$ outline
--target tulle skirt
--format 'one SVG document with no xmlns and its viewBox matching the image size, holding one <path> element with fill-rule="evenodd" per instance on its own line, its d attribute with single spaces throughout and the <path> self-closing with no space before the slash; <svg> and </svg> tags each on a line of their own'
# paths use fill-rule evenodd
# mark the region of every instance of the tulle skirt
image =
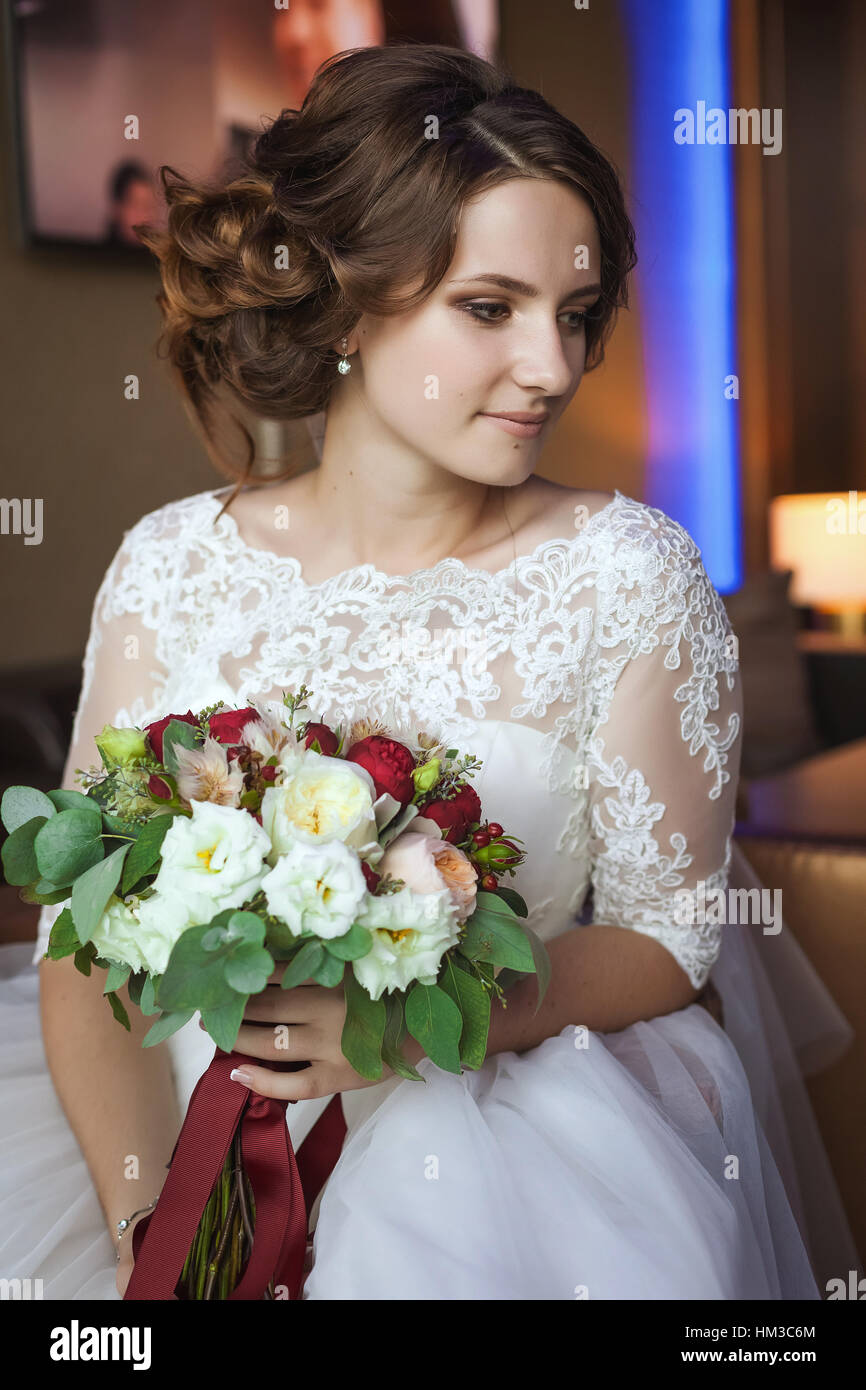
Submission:
<svg viewBox="0 0 866 1390">
<path fill-rule="evenodd" d="M 315 1239 L 304 1299 L 820 1299 L 828 1279 L 857 1267 L 857 1255 L 801 1076 L 805 1060 L 812 1070 L 835 1059 L 850 1043 L 851 1030 L 787 930 L 772 938 L 771 956 L 754 928 L 727 928 L 712 978 L 724 1005 L 724 1030 L 698 1005 L 606 1035 L 570 1025 L 529 1052 L 494 1055 L 477 1071 L 453 1077 L 426 1060 L 418 1066 L 426 1082 L 399 1080 L 345 1095 L 348 1131 L 342 1154 L 313 1211 Z M 114 1248 L 83 1157 L 54 1092 L 43 1053 L 38 1010 L 38 973 L 27 945 L 0 948 L 0 1277 L 41 1279 L 45 1299 L 116 1298 Z M 730 886 L 759 884 L 736 846 Z M 321 1100 L 305 1118 L 288 1107 L 296 1144 L 326 1102 Z"/>
</svg>

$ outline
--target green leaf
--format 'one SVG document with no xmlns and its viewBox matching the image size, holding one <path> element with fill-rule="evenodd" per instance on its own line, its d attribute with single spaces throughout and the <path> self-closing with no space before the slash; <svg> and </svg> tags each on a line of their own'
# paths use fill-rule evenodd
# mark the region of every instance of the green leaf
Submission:
<svg viewBox="0 0 866 1390">
<path fill-rule="evenodd" d="M 51 928 L 48 946 L 46 953 L 50 959 L 55 960 L 61 959 L 73 954 L 81 949 L 82 945 L 79 939 L 73 922 L 71 910 L 67 907 L 59 914 Z"/>
<path fill-rule="evenodd" d="M 334 988 L 342 981 L 346 965 L 346 960 L 330 954 L 325 950 L 321 962 L 312 977 L 319 984 L 327 988 Z"/>
<path fill-rule="evenodd" d="M 182 1027 L 193 1017 L 195 1010 L 190 1009 L 162 1013 L 142 1040 L 142 1047 L 149 1047 L 157 1045 Z"/>
<path fill-rule="evenodd" d="M 122 1002 L 114 991 L 104 993 L 111 1007 L 114 1017 L 118 1021 L 125 1027 L 127 1031 L 131 1031 L 129 1016 Z"/>
<path fill-rule="evenodd" d="M 40 873 L 34 846 L 35 837 L 47 823 L 48 819 L 38 816 L 19 826 L 7 836 L 0 851 L 6 881 L 11 885 L 20 886 L 30 885 L 40 877 Z"/>
<path fill-rule="evenodd" d="M 101 920 L 109 900 L 117 888 L 125 857 L 131 847 L 126 843 L 93 866 L 75 880 L 72 887 L 71 906 L 73 917 L 79 937 L 84 942 L 88 941 Z"/>
<path fill-rule="evenodd" d="M 461 1013 L 462 1027 L 459 1043 L 460 1061 L 476 1071 L 485 1062 L 490 1018 L 490 996 L 478 979 L 471 973 L 456 964 L 455 956 L 450 953 L 446 956 L 442 974 L 438 982 L 440 988 L 454 1001 Z"/>
<path fill-rule="evenodd" d="M 551 964 L 548 952 L 545 944 L 533 929 L 524 923 L 523 930 L 529 941 L 532 951 L 538 986 L 538 997 L 534 1015 L 539 1011 L 551 977 Z"/>
<path fill-rule="evenodd" d="M 495 893 L 478 892 L 476 909 L 466 923 L 465 933 L 457 949 L 469 959 L 481 960 L 527 973 L 533 973 L 535 969 L 532 947 L 524 930 L 511 910 Z"/>
<path fill-rule="evenodd" d="M 159 999 L 161 1007 L 169 1011 L 188 1008 L 197 1009 L 218 1009 L 233 1002 L 237 995 L 225 979 L 225 965 L 233 943 L 226 943 L 214 951 L 206 951 L 202 945 L 202 938 L 214 928 L 214 921 L 186 929 L 175 942 L 168 963 L 159 983 Z"/>
<path fill-rule="evenodd" d="M 179 745 L 188 749 L 195 749 L 201 747 L 201 741 L 196 727 L 183 721 L 173 719 L 168 724 L 163 734 L 163 765 L 169 773 L 176 775 L 179 770 L 175 747 Z"/>
<path fill-rule="evenodd" d="M 94 812 L 101 818 L 101 809 L 94 798 L 75 790 L 60 789 L 49 791 L 47 794 L 52 803 L 58 811 L 73 809 Z"/>
<path fill-rule="evenodd" d="M 35 818 L 50 819 L 55 813 L 55 806 L 48 796 L 37 788 L 20 785 L 7 787 L 0 799 L 0 818 L 7 831 L 11 834 L 29 821 Z"/>
<path fill-rule="evenodd" d="M 97 808 L 93 807 L 86 811 L 72 809 L 59 812 L 43 826 L 35 841 L 35 851 L 40 874 L 57 884 L 69 884 L 104 858 L 103 842 L 101 838 L 102 820 Z"/>
<path fill-rule="evenodd" d="M 419 1079 L 426 1083 L 426 1079 L 417 1070 L 403 1055 L 401 1049 L 402 1041 L 407 1034 L 404 1026 L 402 994 L 392 991 L 386 997 L 386 1023 L 383 1036 L 382 1047 L 383 1062 L 395 1073 L 405 1079 Z"/>
<path fill-rule="evenodd" d="M 75 952 L 74 959 L 75 968 L 84 975 L 89 977 L 91 973 L 91 963 L 96 957 L 96 950 L 92 943 L 88 941 Z"/>
<path fill-rule="evenodd" d="M 224 971 L 225 979 L 232 989 L 246 996 L 259 993 L 265 989 L 269 977 L 274 971 L 274 961 L 269 952 L 254 942 L 241 940 L 234 948 L 225 963 Z"/>
<path fill-rule="evenodd" d="M 249 995 L 233 994 L 231 1001 L 222 1007 L 205 1009 L 201 1011 L 202 1020 L 208 1033 L 217 1046 L 224 1052 L 231 1052 L 234 1048 L 247 1004 Z"/>
<path fill-rule="evenodd" d="M 132 1003 L 137 1007 L 139 1006 L 144 986 L 148 977 L 143 970 L 130 975 L 127 985 L 127 993 Z"/>
<path fill-rule="evenodd" d="M 437 985 L 426 986 L 416 981 L 407 995 L 405 1006 L 406 1025 L 410 1033 L 424 1048 L 426 1053 L 437 1066 L 449 1072 L 460 1074 L 460 1056 L 459 1045 L 463 1022 L 460 1010 L 454 1000 Z"/>
<path fill-rule="evenodd" d="M 322 941 L 325 949 L 331 954 L 345 961 L 358 959 L 367 955 L 372 948 L 373 940 L 371 931 L 360 923 L 355 922 L 347 933 L 342 936 Z"/>
<path fill-rule="evenodd" d="M 126 895 L 137 884 L 139 880 L 154 869 L 161 854 L 162 843 L 169 827 L 173 824 L 173 817 L 158 813 L 145 823 L 132 846 L 124 868 L 121 890 L 121 896 Z"/>
<path fill-rule="evenodd" d="M 70 887 L 51 884 L 48 880 L 41 878 L 34 884 L 22 885 L 19 889 L 19 898 L 25 902 L 42 905 L 49 905 L 67 901 L 70 896 Z"/>
<path fill-rule="evenodd" d="M 125 983 L 130 974 L 131 967 L 127 965 L 123 965 L 110 961 L 107 973 L 107 977 L 103 992 L 106 995 L 113 993 L 122 987 Z"/>
<path fill-rule="evenodd" d="M 528 917 L 528 909 L 525 901 L 518 892 L 508 887 L 499 886 L 496 891 L 496 895 L 500 896 L 512 910 L 515 914 L 522 918 Z"/>
<path fill-rule="evenodd" d="M 254 912 L 242 910 L 234 910 L 228 920 L 227 929 L 229 939 L 255 944 L 260 946 L 264 943 L 266 934 L 266 926 L 263 918 Z"/>
<path fill-rule="evenodd" d="M 382 1044 L 387 1010 L 382 999 L 374 1001 L 357 980 L 352 969 L 345 974 L 344 987 L 347 1008 L 341 1040 L 343 1054 L 358 1073 L 366 1079 L 377 1080 L 382 1076 Z"/>
<path fill-rule="evenodd" d="M 324 950 L 320 941 L 316 939 L 306 942 L 292 959 L 282 977 L 281 986 L 284 989 L 292 988 L 303 983 L 320 967 L 325 954 Z"/>
</svg>

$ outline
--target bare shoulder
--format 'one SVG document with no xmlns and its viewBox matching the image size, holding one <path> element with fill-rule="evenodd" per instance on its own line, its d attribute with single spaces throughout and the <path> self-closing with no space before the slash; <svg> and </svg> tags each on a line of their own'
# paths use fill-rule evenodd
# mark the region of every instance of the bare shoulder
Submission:
<svg viewBox="0 0 866 1390">
<path fill-rule="evenodd" d="M 524 511 L 521 525 L 525 526 L 528 540 L 537 535 L 539 541 L 547 538 L 556 539 L 572 534 L 581 522 L 600 511 L 613 500 L 614 493 L 569 487 L 540 477 L 533 477 L 526 486 L 525 496 L 521 499 Z"/>
</svg>

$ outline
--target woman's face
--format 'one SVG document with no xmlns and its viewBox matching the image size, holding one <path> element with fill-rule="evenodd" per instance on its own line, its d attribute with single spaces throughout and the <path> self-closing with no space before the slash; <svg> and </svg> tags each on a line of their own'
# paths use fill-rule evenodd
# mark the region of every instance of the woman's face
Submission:
<svg viewBox="0 0 866 1390">
<path fill-rule="evenodd" d="M 584 318 L 599 297 L 600 241 L 591 207 L 572 188 L 558 182 L 517 177 L 491 189 L 464 206 L 453 263 L 432 295 L 419 307 L 392 317 L 362 316 L 350 340 L 350 351 L 359 350 L 361 371 L 345 378 L 345 386 L 363 391 L 366 411 L 373 411 L 386 439 L 460 476 L 497 486 L 517 485 L 531 475 L 553 428 L 577 389 L 584 369 L 586 347 Z M 492 414 L 544 416 L 541 425 L 515 432 L 488 417 Z M 507 277 L 523 285 L 494 284 L 489 276 Z"/>
</svg>

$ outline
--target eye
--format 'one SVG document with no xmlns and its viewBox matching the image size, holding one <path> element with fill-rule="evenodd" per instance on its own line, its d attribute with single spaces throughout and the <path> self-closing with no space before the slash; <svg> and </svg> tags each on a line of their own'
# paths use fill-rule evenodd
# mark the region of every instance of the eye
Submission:
<svg viewBox="0 0 866 1390">
<path fill-rule="evenodd" d="M 479 323 L 489 326 L 494 326 L 504 321 L 504 317 L 508 316 L 510 312 L 508 305 L 497 301 L 474 301 L 461 304 L 457 307 Z M 566 310 L 564 315 L 573 321 L 567 325 L 570 332 L 577 333 L 582 329 L 587 319 L 588 315 L 586 310 Z"/>
</svg>

